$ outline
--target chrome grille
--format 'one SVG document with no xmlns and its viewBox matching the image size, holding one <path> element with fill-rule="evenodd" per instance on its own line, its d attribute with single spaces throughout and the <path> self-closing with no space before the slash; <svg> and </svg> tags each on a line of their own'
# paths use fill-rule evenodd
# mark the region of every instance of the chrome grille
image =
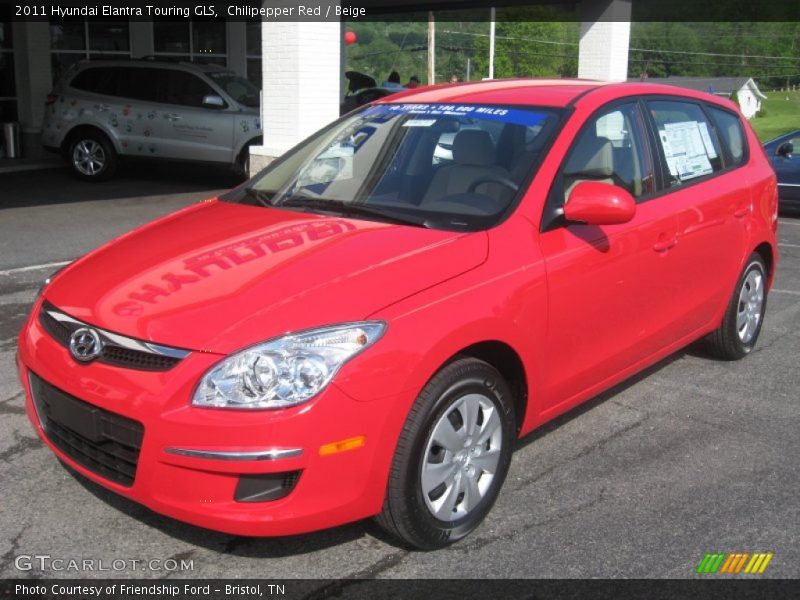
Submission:
<svg viewBox="0 0 800 600">
<path fill-rule="evenodd" d="M 85 327 L 90 327 L 98 332 L 103 342 L 102 352 L 96 361 L 123 368 L 148 371 L 164 371 L 174 368 L 190 351 L 160 345 L 112 333 L 82 322 L 62 312 L 48 302 L 44 302 L 39 313 L 39 322 L 45 331 L 62 346 L 69 348 L 70 337 L 75 330 Z"/>
</svg>

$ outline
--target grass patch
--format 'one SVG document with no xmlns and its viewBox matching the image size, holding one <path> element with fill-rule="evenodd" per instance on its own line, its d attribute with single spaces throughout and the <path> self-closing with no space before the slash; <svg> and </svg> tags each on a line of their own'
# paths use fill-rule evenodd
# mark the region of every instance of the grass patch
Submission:
<svg viewBox="0 0 800 600">
<path fill-rule="evenodd" d="M 800 91 L 778 92 L 766 92 L 767 99 L 762 101 L 762 107 L 766 112 L 766 116 L 756 116 L 749 121 L 762 143 L 766 142 L 785 133 L 800 129 Z"/>
</svg>

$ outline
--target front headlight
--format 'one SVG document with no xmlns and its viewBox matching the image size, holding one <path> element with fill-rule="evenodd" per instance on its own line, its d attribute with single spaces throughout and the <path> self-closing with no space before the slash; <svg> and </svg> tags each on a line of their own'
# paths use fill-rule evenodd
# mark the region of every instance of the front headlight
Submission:
<svg viewBox="0 0 800 600">
<path fill-rule="evenodd" d="M 249 348 L 232 355 L 216 365 L 203 376 L 192 398 L 192 405 L 206 407 L 254 409 L 267 409 L 293 406 L 309 400 L 325 388 L 342 365 L 378 340 L 385 331 L 386 324 L 377 320 L 330 326 L 287 335 Z"/>
</svg>

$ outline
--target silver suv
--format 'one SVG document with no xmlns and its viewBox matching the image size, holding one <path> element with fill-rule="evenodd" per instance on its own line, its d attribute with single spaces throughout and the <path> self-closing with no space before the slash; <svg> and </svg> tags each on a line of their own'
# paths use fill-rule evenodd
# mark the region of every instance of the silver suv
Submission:
<svg viewBox="0 0 800 600">
<path fill-rule="evenodd" d="M 261 143 L 261 127 L 259 109 L 259 90 L 245 79 L 219 66 L 138 60 L 134 61 L 82 61 L 73 66 L 57 84 L 47 99 L 42 139 L 45 147 L 63 154 L 78 177 L 88 180 L 103 180 L 113 175 L 120 157 L 186 160 L 229 165 L 242 175 L 248 171 L 249 146 Z"/>
</svg>

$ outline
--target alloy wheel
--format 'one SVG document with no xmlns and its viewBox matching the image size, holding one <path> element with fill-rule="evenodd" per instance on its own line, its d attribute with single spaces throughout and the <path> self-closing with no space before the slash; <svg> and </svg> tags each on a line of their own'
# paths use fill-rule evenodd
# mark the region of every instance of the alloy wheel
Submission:
<svg viewBox="0 0 800 600">
<path fill-rule="evenodd" d="M 757 331 L 763 313 L 764 293 L 763 275 L 758 268 L 754 268 L 747 275 L 741 287 L 739 298 L 736 321 L 738 336 L 742 343 L 747 344 L 751 341 Z"/>
<path fill-rule="evenodd" d="M 491 487 L 500 459 L 503 440 L 503 427 L 495 405 L 486 395 L 471 393 L 456 399 L 438 419 L 426 444 L 421 473 L 421 488 L 426 505 L 433 516 L 442 521 L 452 522 L 467 516 L 478 506 Z"/>
<path fill-rule="evenodd" d="M 84 139 L 75 144 L 72 158 L 74 167 L 82 174 L 90 177 L 98 175 L 103 169 L 106 163 L 106 154 L 101 144 L 94 140 L 90 139 Z"/>
</svg>

